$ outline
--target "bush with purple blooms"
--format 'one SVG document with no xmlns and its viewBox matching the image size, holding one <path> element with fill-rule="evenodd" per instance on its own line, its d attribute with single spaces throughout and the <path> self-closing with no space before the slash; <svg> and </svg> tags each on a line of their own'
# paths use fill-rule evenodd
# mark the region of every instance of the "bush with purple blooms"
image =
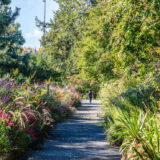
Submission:
<svg viewBox="0 0 160 160">
<path fill-rule="evenodd" d="M 16 80 L 9 78 L 2 78 L 0 81 L 0 141 L 0 153 L 9 152 L 15 150 L 23 150 L 36 139 L 42 136 L 45 131 L 52 127 L 58 122 L 67 117 L 72 115 L 76 109 L 80 104 L 80 95 L 73 89 L 65 89 L 57 87 L 50 83 L 49 87 L 49 81 L 41 83 L 32 83 L 28 80 L 22 83 L 20 83 Z"/>
</svg>

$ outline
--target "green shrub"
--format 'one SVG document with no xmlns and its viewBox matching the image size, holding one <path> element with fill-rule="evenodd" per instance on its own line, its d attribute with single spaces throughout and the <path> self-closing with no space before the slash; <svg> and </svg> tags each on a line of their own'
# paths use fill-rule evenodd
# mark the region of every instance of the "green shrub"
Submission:
<svg viewBox="0 0 160 160">
<path fill-rule="evenodd" d="M 11 144 L 9 138 L 9 129 L 10 131 L 9 127 L 5 126 L 0 120 L 0 151 L 6 153 L 4 152 L 9 152 L 10 150 L 10 146 Z"/>
<path fill-rule="evenodd" d="M 111 144 L 109 145 L 121 146 L 122 145 L 123 137 L 120 135 L 118 135 L 119 131 L 120 131 L 122 126 L 120 125 L 122 124 L 115 123 L 114 124 L 110 126 L 110 127 L 107 131 L 107 141 Z"/>
<path fill-rule="evenodd" d="M 23 131 L 19 130 L 12 130 L 12 135 L 14 135 L 13 140 L 14 138 L 14 145 L 19 149 L 23 150 L 27 147 L 28 147 L 29 144 L 31 144 L 32 140 L 31 136 L 28 134 L 27 134 L 22 130 Z"/>
</svg>

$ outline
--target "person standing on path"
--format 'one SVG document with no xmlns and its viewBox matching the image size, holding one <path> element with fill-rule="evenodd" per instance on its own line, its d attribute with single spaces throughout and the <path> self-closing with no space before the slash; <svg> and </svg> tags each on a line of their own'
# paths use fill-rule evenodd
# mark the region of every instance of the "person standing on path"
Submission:
<svg viewBox="0 0 160 160">
<path fill-rule="evenodd" d="M 92 102 L 93 94 L 91 90 L 88 92 L 88 94 L 90 102 L 91 105 Z"/>
</svg>

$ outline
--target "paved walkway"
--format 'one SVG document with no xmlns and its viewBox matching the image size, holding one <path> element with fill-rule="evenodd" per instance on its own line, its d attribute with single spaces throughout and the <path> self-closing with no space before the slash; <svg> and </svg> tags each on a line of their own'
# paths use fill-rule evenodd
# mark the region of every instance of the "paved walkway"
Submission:
<svg viewBox="0 0 160 160">
<path fill-rule="evenodd" d="M 121 157 L 119 153 L 117 148 L 109 146 L 105 139 L 105 135 L 103 133 L 103 128 L 100 124 L 101 120 L 99 117 L 101 109 L 99 101 L 94 101 L 91 105 L 86 102 L 88 101 L 82 101 L 82 105 L 77 112 L 73 118 L 69 119 L 65 122 L 60 124 L 58 124 L 56 128 L 52 130 L 52 134 L 55 136 L 45 142 L 44 147 L 40 150 L 33 151 L 26 153 L 26 155 L 20 160 L 120 160 Z"/>
</svg>

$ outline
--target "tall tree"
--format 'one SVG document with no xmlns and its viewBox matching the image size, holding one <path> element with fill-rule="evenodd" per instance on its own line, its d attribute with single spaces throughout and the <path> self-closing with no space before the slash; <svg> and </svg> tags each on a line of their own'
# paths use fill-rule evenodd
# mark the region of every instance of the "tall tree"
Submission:
<svg viewBox="0 0 160 160">
<path fill-rule="evenodd" d="M 21 46 L 24 42 L 24 38 L 23 38 L 20 30 L 19 29 L 19 24 L 16 24 L 15 21 L 16 17 L 19 15 L 19 11 L 18 7 L 13 13 L 10 6 L 11 0 L 1 0 L 0 3 L 0 69 L 4 68 L 8 69 L 17 65 L 17 51 Z"/>
<path fill-rule="evenodd" d="M 45 39 L 45 53 L 49 55 L 51 55 L 52 59 L 53 69 L 61 74 L 62 77 L 65 78 L 69 75 L 70 75 L 77 72 L 77 68 L 76 66 L 74 57 L 75 55 L 73 51 L 73 47 L 78 39 L 80 39 L 81 31 L 81 27 L 84 23 L 85 19 L 84 14 L 85 14 L 85 10 L 87 6 L 86 0 L 69 0 L 71 1 L 65 0 L 57 0 L 58 6 L 59 4 L 59 9 L 55 14 L 53 19 L 49 25 L 51 29 L 48 33 L 46 38 L 42 40 L 44 41 Z"/>
</svg>

